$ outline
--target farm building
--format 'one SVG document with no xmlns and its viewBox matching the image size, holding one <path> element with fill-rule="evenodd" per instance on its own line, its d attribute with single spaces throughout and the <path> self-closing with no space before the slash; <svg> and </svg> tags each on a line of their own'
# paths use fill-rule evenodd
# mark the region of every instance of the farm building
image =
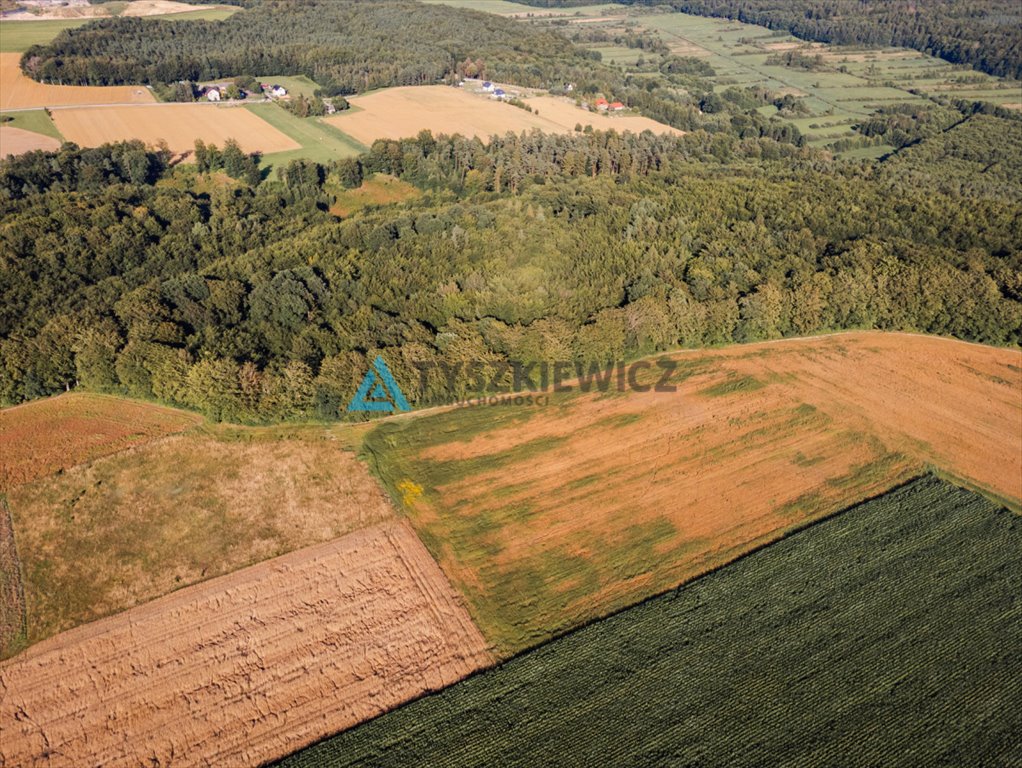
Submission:
<svg viewBox="0 0 1022 768">
<path fill-rule="evenodd" d="M 491 92 L 494 90 L 494 86 L 492 82 L 487 81 L 482 84 L 482 89 L 487 92 Z"/>
<path fill-rule="evenodd" d="M 492 98 L 499 99 L 504 99 L 508 97 L 506 93 L 503 89 L 497 88 L 492 91 Z"/>
<path fill-rule="evenodd" d="M 219 102 L 221 99 L 221 93 L 219 89 L 215 87 L 210 87 L 205 90 L 205 96 L 208 101 L 213 102 Z"/>
<path fill-rule="evenodd" d="M 621 111 L 625 109 L 624 103 L 619 102 L 614 102 L 609 104 L 609 111 Z"/>
<path fill-rule="evenodd" d="M 283 97 L 288 95 L 288 91 L 285 87 L 275 84 L 270 87 L 270 94 L 275 97 Z"/>
<path fill-rule="evenodd" d="M 601 97 L 595 100 L 594 105 L 595 108 L 600 111 L 604 111 L 608 109 L 609 105 L 607 100 Z"/>
</svg>

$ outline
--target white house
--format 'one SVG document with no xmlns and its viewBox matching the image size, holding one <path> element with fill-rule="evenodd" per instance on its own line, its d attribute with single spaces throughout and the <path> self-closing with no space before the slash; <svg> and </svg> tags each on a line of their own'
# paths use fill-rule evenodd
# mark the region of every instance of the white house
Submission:
<svg viewBox="0 0 1022 768">
<path fill-rule="evenodd" d="M 492 82 L 487 81 L 482 84 L 482 89 L 486 92 L 490 92 L 494 91 L 494 86 Z"/>
<path fill-rule="evenodd" d="M 205 95 L 207 99 L 211 102 L 219 102 L 221 99 L 221 94 L 218 88 L 214 87 L 211 87 L 206 90 Z"/>
<path fill-rule="evenodd" d="M 287 89 L 282 86 L 276 84 L 271 87 L 270 92 L 272 96 L 277 97 L 283 97 L 288 95 Z"/>
</svg>

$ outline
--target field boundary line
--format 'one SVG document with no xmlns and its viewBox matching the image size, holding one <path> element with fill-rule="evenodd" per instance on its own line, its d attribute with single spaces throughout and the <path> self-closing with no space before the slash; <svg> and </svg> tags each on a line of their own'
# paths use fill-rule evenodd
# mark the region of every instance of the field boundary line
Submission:
<svg viewBox="0 0 1022 768">
<path fill-rule="evenodd" d="M 27 620 L 23 578 L 14 533 L 13 523 L 6 497 L 0 493 L 0 659 L 5 658 L 20 650 L 27 639 Z"/>
</svg>

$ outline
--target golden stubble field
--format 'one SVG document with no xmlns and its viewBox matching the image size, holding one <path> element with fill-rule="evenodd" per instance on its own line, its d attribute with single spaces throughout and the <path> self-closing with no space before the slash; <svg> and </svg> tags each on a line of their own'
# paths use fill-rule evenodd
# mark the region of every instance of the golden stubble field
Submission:
<svg viewBox="0 0 1022 768">
<path fill-rule="evenodd" d="M 367 436 L 366 451 L 453 583 L 465 593 L 479 626 L 502 654 L 512 653 L 586 621 L 675 586 L 795 529 L 936 467 L 1017 505 L 1022 495 L 1022 352 L 904 334 L 854 333 L 809 340 L 795 340 L 678 354 L 677 393 L 576 393 L 554 397 L 548 407 L 476 407 L 392 420 Z"/>
<path fill-rule="evenodd" d="M 141 85 L 121 86 L 66 86 L 42 84 L 26 76 L 20 69 L 21 53 L 0 53 L 0 110 L 98 104 L 146 104 L 155 103 L 155 98 L 147 88 Z"/>
<path fill-rule="evenodd" d="M 180 155 L 190 155 L 194 150 L 195 141 L 199 139 L 222 147 L 227 139 L 234 138 L 245 152 L 271 153 L 301 148 L 298 143 L 247 109 L 207 104 L 161 104 L 144 107 L 88 107 L 54 110 L 52 117 L 57 128 L 66 139 L 82 146 L 92 147 L 108 142 L 138 139 L 150 145 L 165 141 L 173 153 Z"/>
<path fill-rule="evenodd" d="M 277 759 L 429 691 L 441 689 L 491 662 L 484 641 L 439 569 L 407 523 L 391 520 L 175 593 L 147 605 L 63 634 L 0 665 L 0 764 L 11 766 L 255 766 Z"/>
<path fill-rule="evenodd" d="M 604 115 L 586 111 L 575 106 L 572 100 L 547 95 L 530 97 L 526 101 L 538 114 L 466 90 L 444 86 L 410 86 L 384 89 L 370 94 L 351 98 L 351 102 L 358 110 L 324 119 L 327 122 L 367 146 L 377 139 L 397 139 L 415 136 L 420 131 L 426 129 L 436 134 L 458 134 L 486 139 L 493 135 L 502 135 L 509 131 L 516 133 L 536 129 L 552 133 L 571 133 L 577 124 L 592 125 L 595 129 L 638 132 L 649 130 L 659 133 L 682 134 L 679 130 L 642 116 L 631 114 Z"/>
</svg>

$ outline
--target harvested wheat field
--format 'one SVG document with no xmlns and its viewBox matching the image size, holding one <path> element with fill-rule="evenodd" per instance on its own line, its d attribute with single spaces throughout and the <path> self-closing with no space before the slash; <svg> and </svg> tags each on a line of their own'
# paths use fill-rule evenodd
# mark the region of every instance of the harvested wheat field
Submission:
<svg viewBox="0 0 1022 768">
<path fill-rule="evenodd" d="M 57 128 L 69 140 L 87 148 L 108 142 L 138 139 L 153 145 L 164 140 L 172 152 L 179 155 L 191 155 L 197 139 L 222 146 L 228 138 L 236 139 L 244 152 L 271 153 L 301 148 L 298 143 L 248 110 L 241 108 L 202 104 L 163 104 L 146 107 L 109 107 L 54 110 L 52 116 Z"/>
<path fill-rule="evenodd" d="M 0 110 L 97 104 L 145 104 L 154 103 L 155 99 L 149 89 L 141 85 L 123 86 L 70 86 L 42 84 L 28 77 L 20 69 L 21 53 L 0 53 Z"/>
<path fill-rule="evenodd" d="M 70 393 L 60 396 L 39 400 L 0 410 L 0 493 L 36 479 L 151 440 L 184 430 L 201 422 L 201 416 L 185 411 L 111 396 L 83 393 Z"/>
<path fill-rule="evenodd" d="M 324 119 L 329 123 L 366 146 L 378 139 L 396 139 L 415 136 L 419 131 L 426 129 L 436 134 L 458 134 L 486 139 L 493 135 L 537 129 L 553 133 L 571 132 L 578 123 L 605 130 L 640 132 L 644 130 L 681 135 L 681 131 L 638 115 L 621 115 L 607 116 L 580 109 L 567 99 L 545 96 L 528 98 L 526 102 L 540 113 L 534 114 L 515 106 L 497 101 L 486 96 L 447 86 L 411 86 L 384 89 L 367 95 L 354 97 L 349 101 L 360 110 Z"/>
<path fill-rule="evenodd" d="M 7 126 L 0 126 L 0 158 L 17 155 L 36 150 L 43 150 L 52 151 L 60 148 L 60 141 L 52 137 L 19 128 Z"/>
<path fill-rule="evenodd" d="M 453 583 L 465 593 L 479 627 L 504 655 L 515 652 L 583 622 L 679 584 L 802 525 L 921 474 L 933 465 L 1017 504 L 1022 495 L 1022 352 L 904 334 L 854 333 L 809 340 L 795 340 L 678 354 L 677 392 L 578 392 L 552 396 L 548 407 L 474 407 L 394 419 L 367 435 L 366 451 Z"/>
<path fill-rule="evenodd" d="M 4 694 L 0 699 L 0 765 L 251 766 L 276 759 L 427 692 L 447 686 L 490 662 L 485 643 L 435 563 L 407 525 L 392 521 L 216 579 L 54 638 L 0 665 Z"/>
<path fill-rule="evenodd" d="M 159 597 L 181 587 L 308 546 L 330 540 L 394 515 L 383 492 L 353 455 L 319 432 L 313 437 L 256 429 L 223 438 L 199 431 L 160 440 L 12 489 L 7 496 L 22 565 L 28 643 L 33 643 L 67 629 Z"/>
</svg>

